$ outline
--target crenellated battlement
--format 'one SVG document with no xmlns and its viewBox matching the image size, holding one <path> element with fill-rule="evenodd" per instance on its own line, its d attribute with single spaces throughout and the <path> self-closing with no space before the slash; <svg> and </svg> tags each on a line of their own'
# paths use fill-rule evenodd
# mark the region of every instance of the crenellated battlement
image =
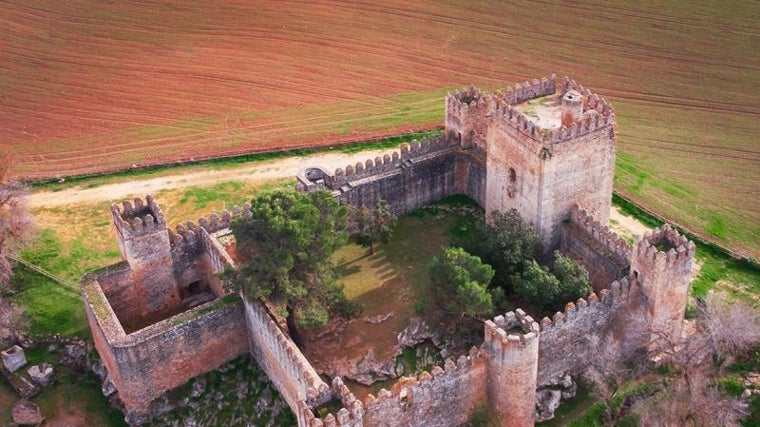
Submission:
<svg viewBox="0 0 760 427">
<path fill-rule="evenodd" d="M 484 345 L 488 348 L 502 350 L 507 347 L 512 347 L 516 346 L 525 347 L 532 345 L 534 341 L 538 341 L 539 330 L 539 326 L 530 315 L 527 315 L 522 309 L 518 309 L 514 312 L 509 312 L 504 315 L 497 316 L 492 320 L 486 320 L 484 328 Z"/>
<path fill-rule="evenodd" d="M 329 386 L 324 382 L 297 346 L 280 328 L 271 317 L 261 302 L 257 301 L 251 301 L 243 295 L 245 314 L 251 340 L 251 351 L 260 366 L 268 373 L 280 392 L 292 407 L 296 407 L 298 401 L 305 400 L 309 407 L 313 407 L 323 403 L 329 399 L 332 393 Z"/>
<path fill-rule="evenodd" d="M 215 212 L 206 217 L 199 218 L 197 222 L 190 220 L 184 224 L 178 224 L 175 229 L 176 231 L 169 230 L 169 234 L 172 247 L 190 246 L 195 245 L 198 241 L 198 230 L 202 228 L 206 230 L 210 234 L 230 227 L 232 220 L 242 215 L 247 216 L 251 216 L 251 207 L 250 203 L 245 203 L 242 208 L 234 206 L 229 210 L 224 210 L 220 213 Z"/>
<path fill-rule="evenodd" d="M 556 74 L 552 74 L 550 78 L 543 77 L 539 80 L 534 78 L 531 82 L 526 81 L 522 84 L 516 83 L 514 87 L 506 86 L 503 98 L 508 105 L 514 105 L 536 98 L 548 95 L 553 95 L 556 91 Z"/>
<path fill-rule="evenodd" d="M 518 132 L 520 134 L 539 143 L 549 145 L 570 141 L 614 125 L 614 114 L 604 115 L 600 114 L 595 110 L 586 111 L 582 116 L 578 122 L 569 127 L 563 127 L 552 129 L 545 129 L 538 125 L 530 118 L 516 109 L 515 107 L 505 102 L 502 102 L 497 104 L 493 112 L 495 118 L 499 119 L 501 123 L 506 125 Z"/>
<path fill-rule="evenodd" d="M 648 232 L 643 235 L 637 237 L 634 245 L 635 255 L 638 258 L 647 259 L 661 267 L 665 267 L 669 264 L 685 262 L 692 262 L 694 257 L 695 245 L 693 241 L 690 241 L 666 224 L 660 228 Z"/>
<path fill-rule="evenodd" d="M 473 85 L 466 89 L 456 90 L 452 93 L 448 93 L 446 96 L 446 106 L 453 108 L 452 112 L 465 110 L 465 111 L 484 108 L 488 106 L 489 102 L 492 102 L 492 95 L 481 91 Z"/>
<path fill-rule="evenodd" d="M 348 165 L 344 168 L 337 168 L 332 175 L 320 168 L 311 167 L 303 169 L 297 175 L 298 182 L 297 186 L 299 190 L 308 191 L 320 189 L 337 190 L 347 183 L 379 175 L 402 168 L 410 163 L 427 156 L 457 147 L 458 143 L 456 140 L 440 135 L 435 137 L 427 137 L 420 140 L 415 140 L 408 144 L 402 144 L 398 151 L 389 152 L 366 161 Z"/>
<path fill-rule="evenodd" d="M 118 204 L 112 204 L 110 208 L 114 225 L 118 233 L 124 238 L 128 238 L 147 234 L 166 229 L 166 223 L 163 213 L 151 195 L 147 195 L 145 201 L 140 198 L 136 198 L 132 201 L 125 200 L 120 208 Z"/>
<path fill-rule="evenodd" d="M 409 144 L 402 144 L 399 150 L 384 154 L 383 156 L 377 156 L 373 159 L 368 159 L 364 162 L 358 162 L 353 165 L 348 165 L 344 168 L 339 168 L 335 170 L 334 175 L 330 177 L 335 186 L 341 185 L 349 181 L 362 179 L 374 175 L 384 173 L 402 166 L 402 163 L 434 153 L 449 149 L 457 146 L 457 141 L 445 137 L 442 135 L 434 137 L 424 138 L 420 140 L 414 140 Z"/>
<path fill-rule="evenodd" d="M 435 366 L 429 371 L 424 371 L 414 376 L 405 376 L 400 378 L 397 382 L 393 384 L 390 390 L 383 388 L 376 395 L 370 394 L 365 398 L 364 402 L 367 412 L 373 411 L 382 406 L 385 402 L 390 401 L 394 403 L 404 403 L 413 399 L 417 389 L 421 387 L 432 388 L 436 387 L 436 383 L 446 381 L 458 374 L 466 375 L 468 370 L 472 368 L 483 357 L 484 353 L 478 347 L 472 347 L 467 355 L 460 355 L 455 362 L 452 358 L 448 358 L 444 361 L 443 366 Z"/>
<path fill-rule="evenodd" d="M 312 427 L 361 427 L 363 418 L 365 413 L 364 406 L 354 395 L 348 388 L 340 377 L 334 377 L 332 383 L 332 393 L 342 402 L 342 407 L 334 414 L 329 414 L 322 419 L 318 418 L 309 406 L 306 401 L 299 401 L 298 408 L 301 413 L 300 419 L 304 421 L 307 426 Z"/>
<path fill-rule="evenodd" d="M 545 316 L 540 323 L 540 328 L 542 333 L 548 333 L 557 328 L 561 328 L 565 323 L 570 322 L 582 316 L 595 314 L 600 305 L 612 307 L 621 305 L 628 301 L 630 288 L 630 282 L 626 277 L 611 283 L 609 289 L 604 289 L 598 292 L 593 292 L 588 295 L 586 299 L 580 298 L 575 302 L 568 302 L 565 306 L 564 311 L 558 311 L 550 318 Z"/>
<path fill-rule="evenodd" d="M 594 217 L 576 203 L 571 209 L 569 221 L 573 225 L 581 229 L 590 237 L 609 251 L 621 257 L 626 260 L 630 258 L 632 251 L 632 246 L 624 239 L 601 223 Z"/>
<path fill-rule="evenodd" d="M 582 104 L 584 113 L 589 111 L 594 110 L 604 117 L 610 117 L 614 122 L 614 112 L 611 104 L 603 98 L 600 97 L 587 88 L 566 76 L 564 76 L 562 84 L 562 95 L 571 90 L 577 91 L 583 98 Z"/>
</svg>

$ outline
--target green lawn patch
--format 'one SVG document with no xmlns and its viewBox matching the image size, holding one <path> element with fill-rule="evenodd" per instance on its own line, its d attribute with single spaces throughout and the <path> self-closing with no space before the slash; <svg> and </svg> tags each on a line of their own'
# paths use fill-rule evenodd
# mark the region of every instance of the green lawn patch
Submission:
<svg viewBox="0 0 760 427">
<path fill-rule="evenodd" d="M 29 332 L 33 335 L 41 335 L 60 334 L 64 336 L 72 336 L 85 337 L 89 336 L 89 330 L 81 298 L 78 292 L 58 284 L 50 279 L 19 265 L 14 270 L 13 282 L 19 290 L 14 297 L 17 304 L 23 308 L 30 321 Z"/>
</svg>

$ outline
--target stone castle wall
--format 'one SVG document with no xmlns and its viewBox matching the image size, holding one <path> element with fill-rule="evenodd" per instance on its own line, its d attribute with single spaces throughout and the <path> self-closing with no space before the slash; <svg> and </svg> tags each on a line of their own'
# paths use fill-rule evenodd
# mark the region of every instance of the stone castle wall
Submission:
<svg viewBox="0 0 760 427">
<path fill-rule="evenodd" d="M 456 361 L 447 358 L 442 366 L 436 366 L 429 372 L 425 371 L 413 377 L 402 377 L 388 390 L 383 388 L 375 396 L 370 394 L 362 405 L 337 376 L 333 381 L 333 391 L 344 407 L 320 420 L 305 402 L 300 402 L 297 411 L 305 426 L 388 427 L 403 426 L 440 427 L 465 425 L 475 408 L 481 406 L 497 413 L 502 426 L 528 426 L 533 424 L 535 384 L 537 361 L 539 325 L 520 309 L 485 322 L 484 332 L 485 342 L 479 347 L 473 347 L 467 355 L 459 356 Z"/>
<path fill-rule="evenodd" d="M 507 89 L 505 93 L 486 94 L 473 87 L 467 90 L 447 95 L 445 123 L 447 136 L 460 140 L 463 147 L 475 147 L 485 154 L 487 175 L 485 196 L 483 206 L 486 211 L 517 209 L 523 218 L 537 229 L 544 252 L 554 248 L 559 244 L 562 223 L 566 218 L 572 203 L 579 203 L 606 224 L 610 207 L 615 153 L 614 115 L 609 103 L 570 79 L 565 78 L 562 83 L 560 97 L 570 90 L 577 91 L 582 97 L 578 121 L 566 127 L 545 129 L 535 124 L 533 119 L 518 111 L 514 105 L 536 98 L 554 95 L 557 87 L 556 76 L 523 83 Z"/>
<path fill-rule="evenodd" d="M 401 215 L 409 212 L 453 194 L 466 194 L 476 200 L 481 200 L 484 192 L 485 171 L 476 151 L 462 150 L 457 140 L 440 136 L 402 145 L 399 151 L 342 168 L 337 169 L 332 175 L 319 168 L 308 168 L 298 174 L 297 189 L 301 191 L 311 191 L 319 189 L 331 190 L 341 202 L 354 206 L 373 206 L 376 198 L 384 199 L 394 214 Z"/>
<path fill-rule="evenodd" d="M 476 406 L 486 404 L 486 358 L 480 349 L 473 349 L 468 356 L 462 356 L 455 362 L 449 358 L 442 367 L 437 366 L 429 372 L 423 372 L 415 377 L 406 377 L 401 379 L 388 391 L 384 389 L 379 392 L 376 398 L 371 396 L 366 402 L 366 412 L 364 416 L 364 427 L 375 427 L 417 426 L 422 427 L 454 426 L 463 425 Z"/>
<path fill-rule="evenodd" d="M 631 264 L 631 274 L 640 285 L 642 291 L 647 297 L 647 303 L 650 308 L 651 322 L 650 326 L 652 330 L 665 335 L 675 341 L 681 336 L 692 270 L 695 254 L 695 244 L 667 225 L 637 237 L 632 251 Z M 653 335 L 651 340 L 655 346 L 658 337 Z"/>
<path fill-rule="evenodd" d="M 331 389 L 322 379 L 295 344 L 288 336 L 284 334 L 260 302 L 256 301 L 249 301 L 244 298 L 245 316 L 244 322 L 247 326 L 249 347 L 251 353 L 259 365 L 266 373 L 285 400 L 298 416 L 300 425 L 305 425 L 300 411 L 295 410 L 303 400 L 311 408 L 328 400 L 332 397 Z"/>
<path fill-rule="evenodd" d="M 571 211 L 570 218 L 563 224 L 559 250 L 564 254 L 582 263 L 589 273 L 590 280 L 593 288 L 597 291 L 606 288 L 614 281 L 628 276 L 630 264 L 631 250 L 631 245 L 576 204 Z"/>
<path fill-rule="evenodd" d="M 236 296 L 230 296 L 204 304 L 130 334 L 126 334 L 95 278 L 91 277 L 82 283 L 82 289 L 85 300 L 85 307 L 96 347 L 103 360 L 125 406 L 130 411 L 144 411 L 150 402 L 166 391 L 186 383 L 191 378 L 213 369 L 242 354 L 248 350 L 242 302 Z"/>
<path fill-rule="evenodd" d="M 149 197 L 111 209 L 124 262 L 82 279 L 82 293 L 95 344 L 128 410 L 140 411 L 164 391 L 249 350 L 296 414 L 300 427 L 420 425 L 425 426 L 454 426 L 464 424 L 476 406 L 486 404 L 503 426 L 532 426 L 536 388 L 566 373 L 578 374 L 587 366 L 595 351 L 628 354 L 648 344 L 647 327 L 661 328 L 673 335 L 680 333 L 694 252 L 694 245 L 667 227 L 638 239 L 633 248 L 604 227 L 609 210 L 614 160 L 614 115 L 609 104 L 572 80 L 563 79 L 560 96 L 572 90 L 572 112 L 563 111 L 562 128 L 543 129 L 515 108 L 515 104 L 541 96 L 557 96 L 556 76 L 511 87 L 503 94 L 487 95 L 474 88 L 446 96 L 446 131 L 439 137 L 403 145 L 399 151 L 329 172 L 317 167 L 304 169 L 297 177 L 298 191 L 329 190 L 345 204 L 371 206 L 377 197 L 385 199 L 394 213 L 403 214 L 452 194 L 467 194 L 488 211 L 514 208 L 538 230 L 544 251 L 559 247 L 589 267 L 596 292 L 567 306 L 564 312 L 542 320 L 540 326 L 521 310 L 485 322 L 484 343 L 467 354 L 413 378 L 402 378 L 391 388 L 360 403 L 338 377 L 329 387 L 260 302 L 241 301 L 231 294 L 128 334 L 117 317 L 131 318 L 159 312 L 194 282 L 204 281 L 218 297 L 225 293 L 217 274 L 234 263 L 212 233 L 228 228 L 235 216 L 250 215 L 250 206 L 200 219 L 170 231 L 157 204 Z M 314 414 L 315 406 L 337 397 L 344 408 L 319 420 Z"/>
<path fill-rule="evenodd" d="M 612 283 L 609 288 L 591 294 L 585 299 L 580 299 L 574 303 L 569 301 L 564 311 L 555 313 L 552 319 L 544 318 L 541 322 L 541 331 L 539 344 L 538 373 L 537 383 L 539 387 L 546 385 L 552 380 L 566 373 L 577 375 L 583 373 L 597 354 L 607 346 L 618 346 L 617 340 L 623 337 L 623 331 L 617 329 L 619 317 L 623 317 L 630 311 L 628 305 L 636 303 L 636 296 L 631 294 L 631 286 L 626 278 Z M 616 351 L 614 347 L 609 351 Z"/>
</svg>

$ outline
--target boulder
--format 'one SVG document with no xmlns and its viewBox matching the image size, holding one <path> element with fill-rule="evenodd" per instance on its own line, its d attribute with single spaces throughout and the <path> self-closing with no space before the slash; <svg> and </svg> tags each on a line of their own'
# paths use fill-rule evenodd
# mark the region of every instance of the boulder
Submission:
<svg viewBox="0 0 760 427">
<path fill-rule="evenodd" d="M 536 415 L 535 422 L 541 422 L 554 418 L 554 411 L 559 407 L 562 393 L 560 390 L 544 389 L 546 390 L 539 390 L 536 394 Z"/>
<path fill-rule="evenodd" d="M 0 352 L 5 367 L 8 371 L 12 372 L 16 371 L 27 364 L 27 363 L 23 349 L 17 345 L 14 346 L 4 351 Z"/>
<path fill-rule="evenodd" d="M 12 409 L 12 418 L 14 424 L 23 426 L 30 425 L 40 425 L 43 421 L 43 417 L 37 405 L 32 402 L 23 399 L 15 404 Z"/>
<path fill-rule="evenodd" d="M 38 365 L 34 365 L 26 371 L 33 381 L 40 385 L 45 386 L 49 385 L 53 378 L 53 367 L 48 363 L 43 363 Z"/>
<path fill-rule="evenodd" d="M 408 326 L 401 332 L 397 336 L 398 345 L 400 348 L 411 347 L 426 340 L 431 340 L 437 337 L 437 333 L 419 317 L 414 317 L 409 320 Z"/>
</svg>

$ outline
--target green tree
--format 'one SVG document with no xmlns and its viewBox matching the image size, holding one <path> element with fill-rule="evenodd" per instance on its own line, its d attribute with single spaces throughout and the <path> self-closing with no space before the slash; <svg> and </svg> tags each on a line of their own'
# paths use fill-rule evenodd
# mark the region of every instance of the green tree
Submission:
<svg viewBox="0 0 760 427">
<path fill-rule="evenodd" d="M 374 256 L 375 250 L 374 243 L 379 242 L 385 244 L 389 241 L 397 221 L 396 217 L 390 211 L 386 202 L 380 198 L 376 198 L 374 208 L 358 207 L 354 209 L 353 214 L 357 229 L 357 243 L 370 249 L 370 254 Z"/>
<path fill-rule="evenodd" d="M 461 242 L 468 251 L 477 255 L 486 263 L 492 266 L 495 271 L 494 284 L 509 291 L 512 276 L 523 271 L 536 254 L 538 249 L 538 236 L 534 229 L 528 224 L 523 221 L 517 210 L 513 209 L 507 212 L 492 211 L 490 221 L 483 223 L 478 233 L 474 233 L 474 238 Z"/>
<path fill-rule="evenodd" d="M 470 254 L 460 247 L 450 247 L 445 250 L 442 258 L 434 258 L 429 270 L 433 292 L 440 305 L 450 311 L 478 318 L 491 316 L 495 309 L 492 295 L 488 288 L 494 273 L 493 269 L 487 264 L 483 264 L 479 257 Z"/>
<path fill-rule="evenodd" d="M 561 288 L 559 280 L 545 267 L 538 264 L 535 260 L 531 260 L 522 272 L 516 274 L 511 278 L 515 293 L 516 293 L 544 312 L 552 307 L 557 303 L 557 299 L 561 292 Z"/>
<path fill-rule="evenodd" d="M 251 216 L 237 219 L 232 223 L 232 229 L 237 241 L 237 250 L 242 261 L 240 268 L 227 274 L 231 282 L 241 287 L 248 298 L 255 299 L 264 297 L 277 305 L 286 307 L 289 330 L 297 336 L 296 325 L 307 328 L 319 327 L 328 321 L 331 312 L 336 311 L 347 316 L 358 315 L 361 309 L 357 304 L 347 300 L 340 285 L 335 282 L 331 254 L 347 242 L 346 221 L 347 211 L 327 190 L 306 193 L 279 190 L 262 194 L 251 201 Z"/>
<path fill-rule="evenodd" d="M 589 274 L 585 267 L 578 262 L 566 256 L 558 251 L 554 251 L 554 263 L 553 272 L 561 284 L 560 294 L 557 298 L 560 304 L 566 303 L 570 301 L 574 301 L 579 298 L 588 296 L 592 290 L 590 285 Z"/>
<path fill-rule="evenodd" d="M 555 251 L 554 273 L 546 267 L 540 265 L 534 260 L 530 261 L 522 272 L 513 276 L 512 281 L 516 293 L 543 311 L 559 310 L 563 304 L 586 296 L 592 291 L 589 284 L 588 273 L 582 265 L 558 252 L 560 251 Z"/>
</svg>

